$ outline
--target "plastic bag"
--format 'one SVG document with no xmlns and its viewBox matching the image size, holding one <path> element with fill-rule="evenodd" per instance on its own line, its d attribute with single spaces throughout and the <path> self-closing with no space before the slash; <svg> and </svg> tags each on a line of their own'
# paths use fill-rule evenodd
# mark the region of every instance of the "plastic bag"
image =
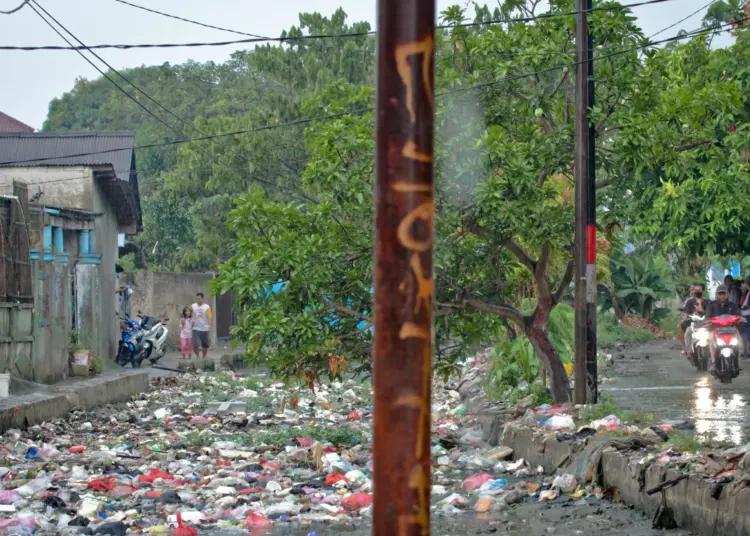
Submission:
<svg viewBox="0 0 750 536">
<path fill-rule="evenodd" d="M 109 477 L 110 478 L 98 478 L 93 480 L 88 483 L 88 487 L 96 491 L 104 493 L 110 492 L 116 488 L 116 485 L 113 478 Z"/>
<path fill-rule="evenodd" d="M 85 452 L 86 448 L 85 446 L 81 445 L 77 445 L 69 448 L 68 451 L 70 453 L 77 454 L 81 454 Z"/>
<path fill-rule="evenodd" d="M 480 488 L 484 484 L 488 481 L 492 479 L 491 475 L 484 473 L 479 473 L 468 478 L 463 482 L 462 487 L 463 491 L 472 491 Z"/>
<path fill-rule="evenodd" d="M 174 480 L 174 477 L 167 473 L 153 467 L 148 474 L 143 474 L 138 477 L 138 483 L 147 483 L 152 484 L 157 479 Z"/>
<path fill-rule="evenodd" d="M 0 505 L 11 505 L 22 499 L 20 495 L 16 490 L 2 490 L 0 493 Z"/>
<path fill-rule="evenodd" d="M 544 423 L 544 427 L 554 430 L 569 429 L 575 428 L 575 423 L 572 417 L 562 414 L 564 415 L 554 415 Z"/>
<path fill-rule="evenodd" d="M 591 427 L 597 430 L 601 428 L 605 428 L 608 430 L 613 430 L 619 428 L 621 425 L 621 421 L 616 415 L 610 415 L 602 419 L 594 421 L 590 424 Z"/>
<path fill-rule="evenodd" d="M 172 531 L 171 536 L 198 536 L 198 531 L 191 527 L 183 525 L 181 512 L 177 512 L 177 519 L 178 527 Z"/>
<path fill-rule="evenodd" d="M 331 486 L 341 481 L 349 482 L 344 474 L 340 473 L 333 473 L 328 475 L 327 474 L 325 481 L 326 485 Z"/>
<path fill-rule="evenodd" d="M 364 493 L 357 493 L 345 498 L 341 503 L 342 507 L 349 511 L 353 511 L 368 507 L 373 501 L 372 495 Z"/>
<path fill-rule="evenodd" d="M 244 528 L 248 529 L 261 528 L 271 527 L 274 523 L 261 514 L 256 512 L 249 512 L 243 524 Z"/>
<path fill-rule="evenodd" d="M 564 474 L 556 477 L 553 482 L 552 487 L 553 489 L 557 489 L 564 493 L 571 493 L 575 491 L 578 485 L 577 479 L 573 475 L 569 474 Z"/>
</svg>

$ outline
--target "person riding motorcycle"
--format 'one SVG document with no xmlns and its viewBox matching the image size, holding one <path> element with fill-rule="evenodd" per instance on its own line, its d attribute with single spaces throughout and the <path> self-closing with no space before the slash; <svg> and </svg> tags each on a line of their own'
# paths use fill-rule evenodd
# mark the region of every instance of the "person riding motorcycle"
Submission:
<svg viewBox="0 0 750 536">
<path fill-rule="evenodd" d="M 718 285 L 716 292 L 716 300 L 709 303 L 706 312 L 708 318 L 712 318 L 725 315 L 739 316 L 739 310 L 737 304 L 728 300 L 728 291 L 726 285 Z"/>
<path fill-rule="evenodd" d="M 687 349 L 692 349 L 692 323 L 690 317 L 696 314 L 701 314 L 705 315 L 709 302 L 703 297 L 705 290 L 705 285 L 702 283 L 696 283 L 693 287 L 693 297 L 686 302 L 685 307 L 685 313 L 686 319 L 680 324 L 684 334 L 683 341 L 683 347 Z"/>
<path fill-rule="evenodd" d="M 687 349 L 685 341 L 685 333 L 687 328 L 690 324 L 689 316 L 686 311 L 688 302 L 695 298 L 696 286 L 694 283 L 690 288 L 689 293 L 689 298 L 685 302 L 683 306 L 684 310 L 681 315 L 681 320 L 678 325 L 679 339 L 682 346 L 682 355 L 686 357 L 688 356 Z"/>
</svg>

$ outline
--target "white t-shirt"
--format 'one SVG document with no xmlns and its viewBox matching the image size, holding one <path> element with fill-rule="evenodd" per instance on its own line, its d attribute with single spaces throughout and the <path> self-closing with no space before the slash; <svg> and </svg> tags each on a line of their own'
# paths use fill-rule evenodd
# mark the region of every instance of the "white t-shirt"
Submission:
<svg viewBox="0 0 750 536">
<path fill-rule="evenodd" d="M 210 306 L 207 304 L 199 305 L 196 303 L 192 305 L 193 315 L 193 331 L 209 332 L 210 328 Z"/>
</svg>

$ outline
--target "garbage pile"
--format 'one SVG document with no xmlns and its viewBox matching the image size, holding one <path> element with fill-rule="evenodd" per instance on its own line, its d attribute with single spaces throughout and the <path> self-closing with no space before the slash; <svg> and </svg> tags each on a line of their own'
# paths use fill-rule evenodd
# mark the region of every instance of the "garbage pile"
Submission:
<svg viewBox="0 0 750 536">
<path fill-rule="evenodd" d="M 372 493 L 371 422 L 371 384 L 356 382 L 336 383 L 295 393 L 283 385 L 255 377 L 242 379 L 228 372 L 157 379 L 150 392 L 139 395 L 129 403 L 73 413 L 67 420 L 56 420 L 24 430 L 8 430 L 0 440 L 0 534 L 28 534 L 169 534 L 185 536 L 213 529 L 263 534 L 278 525 L 315 526 L 319 524 L 357 524 L 371 514 Z M 500 464 L 513 453 L 505 449 L 490 451 L 481 448 L 481 429 L 462 429 L 460 422 L 464 411 L 454 382 L 436 387 L 433 403 L 436 512 L 451 516 L 463 510 L 472 495 L 478 511 L 489 511 L 500 498 L 512 504 L 517 498 L 507 480 L 484 473 L 465 479 L 469 471 L 493 471 L 498 474 L 515 470 Z"/>
</svg>

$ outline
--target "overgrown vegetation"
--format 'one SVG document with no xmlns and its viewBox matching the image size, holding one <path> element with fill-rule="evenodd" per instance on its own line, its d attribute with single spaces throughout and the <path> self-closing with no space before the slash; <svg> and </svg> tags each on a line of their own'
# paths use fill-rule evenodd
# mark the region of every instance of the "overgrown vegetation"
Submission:
<svg viewBox="0 0 750 536">
<path fill-rule="evenodd" d="M 646 424 L 653 422 L 655 418 L 653 414 L 644 413 L 627 410 L 620 408 L 612 398 L 606 394 L 602 394 L 598 404 L 592 405 L 588 405 L 580 415 L 578 424 L 582 426 L 590 424 L 592 421 L 599 420 L 611 415 L 616 416 L 623 424 L 636 425 L 641 427 Z"/>
<path fill-rule="evenodd" d="M 623 324 L 610 312 L 599 313 L 597 320 L 597 343 L 600 349 L 607 349 L 615 347 L 617 343 L 633 344 L 647 342 L 653 340 L 654 336 L 651 331 L 631 328 Z"/>
</svg>

